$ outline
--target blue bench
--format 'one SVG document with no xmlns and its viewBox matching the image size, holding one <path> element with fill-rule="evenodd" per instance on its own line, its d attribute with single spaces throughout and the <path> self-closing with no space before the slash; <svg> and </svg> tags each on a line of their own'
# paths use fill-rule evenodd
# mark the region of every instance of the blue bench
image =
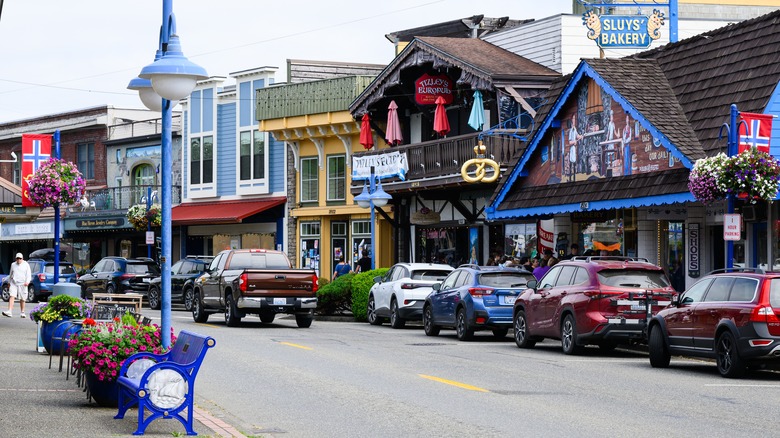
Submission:
<svg viewBox="0 0 780 438">
<path fill-rule="evenodd" d="M 119 387 L 118 412 L 114 419 L 122 419 L 129 408 L 138 405 L 138 428 L 132 435 L 143 435 L 145 430 L 151 422 L 158 418 L 170 419 L 175 418 L 183 424 L 188 435 L 198 435 L 193 429 L 194 385 L 198 370 L 208 349 L 215 346 L 216 341 L 211 337 L 181 330 L 170 352 L 160 355 L 144 352 L 132 355 L 122 365 L 118 380 Z M 147 409 L 151 415 L 144 419 Z M 182 414 L 186 408 L 186 419 Z"/>
</svg>

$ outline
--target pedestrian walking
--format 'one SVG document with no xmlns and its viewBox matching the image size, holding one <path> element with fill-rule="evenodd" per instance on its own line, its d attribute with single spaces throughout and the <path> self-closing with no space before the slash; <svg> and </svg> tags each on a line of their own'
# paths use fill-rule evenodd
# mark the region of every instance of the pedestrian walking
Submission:
<svg viewBox="0 0 780 438">
<path fill-rule="evenodd" d="M 367 272 L 371 270 L 371 264 L 372 262 L 367 249 L 362 249 L 362 256 L 356 264 L 355 272 L 359 273 L 362 272 Z"/>
<path fill-rule="evenodd" d="M 3 316 L 12 317 L 12 311 L 15 298 L 19 300 L 21 312 L 21 317 L 25 319 L 25 301 L 27 300 L 28 286 L 32 279 L 30 266 L 23 258 L 22 253 L 16 253 L 15 262 L 13 262 L 9 271 L 9 305 L 8 310 L 2 312 Z"/>
</svg>

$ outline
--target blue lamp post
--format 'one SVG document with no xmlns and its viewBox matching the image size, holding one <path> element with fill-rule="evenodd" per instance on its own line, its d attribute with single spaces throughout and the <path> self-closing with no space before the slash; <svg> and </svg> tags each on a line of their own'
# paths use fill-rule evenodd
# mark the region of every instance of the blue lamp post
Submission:
<svg viewBox="0 0 780 438">
<path fill-rule="evenodd" d="M 138 90 L 142 101 L 150 110 L 162 111 L 161 158 L 162 171 L 161 186 L 161 214 L 162 218 L 161 237 L 161 255 L 160 259 L 162 292 L 161 301 L 162 345 L 166 348 L 170 347 L 171 339 L 171 240 L 172 234 L 171 219 L 172 201 L 171 196 L 172 184 L 172 109 L 176 102 L 189 96 L 198 81 L 208 77 L 205 69 L 189 61 L 182 53 L 179 38 L 176 34 L 175 18 L 172 11 L 172 0 L 162 0 L 162 24 L 158 51 L 158 55 L 153 63 L 143 68 L 138 79 L 132 80 L 127 88 Z M 151 85 L 152 92 L 147 85 Z"/>
<path fill-rule="evenodd" d="M 365 183 L 361 193 L 354 198 L 360 207 L 365 208 L 370 208 L 370 221 L 371 243 L 371 269 L 376 269 L 376 260 L 377 254 L 376 249 L 375 226 L 375 207 L 381 208 L 387 204 L 392 197 L 382 189 L 379 177 L 375 175 L 373 166 L 371 166 L 368 187 Z"/>
</svg>

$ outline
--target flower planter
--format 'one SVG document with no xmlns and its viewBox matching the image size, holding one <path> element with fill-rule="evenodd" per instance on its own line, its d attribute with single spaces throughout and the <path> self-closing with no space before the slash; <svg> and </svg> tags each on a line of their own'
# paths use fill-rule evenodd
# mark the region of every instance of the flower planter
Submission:
<svg viewBox="0 0 780 438">
<path fill-rule="evenodd" d="M 43 321 L 41 322 L 42 326 L 41 333 L 42 339 L 42 343 L 47 353 L 51 354 L 60 352 L 60 348 L 67 349 L 67 343 L 63 343 L 59 338 L 74 324 L 69 317 L 62 320 L 56 321 L 50 323 Z"/>
<path fill-rule="evenodd" d="M 99 380 L 96 374 L 86 371 L 84 373 L 86 384 L 89 390 L 89 394 L 96 404 L 102 407 L 118 407 L 119 386 L 116 380 Z"/>
</svg>

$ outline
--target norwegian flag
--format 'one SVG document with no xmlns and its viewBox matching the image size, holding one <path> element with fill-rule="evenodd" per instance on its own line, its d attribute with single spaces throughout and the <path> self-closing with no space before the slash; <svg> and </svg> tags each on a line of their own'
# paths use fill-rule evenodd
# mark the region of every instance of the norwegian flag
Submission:
<svg viewBox="0 0 780 438">
<path fill-rule="evenodd" d="M 29 198 L 28 185 L 28 181 L 41 165 L 51 157 L 52 151 L 52 135 L 26 134 L 22 134 L 22 164 L 21 168 L 22 180 L 22 206 L 28 207 L 31 206 L 36 206 Z"/>
<path fill-rule="evenodd" d="M 740 153 L 749 148 L 756 148 L 761 151 L 769 153 L 769 149 L 773 115 L 753 113 L 746 113 L 743 112 L 739 114 L 746 124 L 739 123 L 739 145 L 738 152 Z M 745 125 L 747 125 L 748 131 L 746 134 Z"/>
</svg>

